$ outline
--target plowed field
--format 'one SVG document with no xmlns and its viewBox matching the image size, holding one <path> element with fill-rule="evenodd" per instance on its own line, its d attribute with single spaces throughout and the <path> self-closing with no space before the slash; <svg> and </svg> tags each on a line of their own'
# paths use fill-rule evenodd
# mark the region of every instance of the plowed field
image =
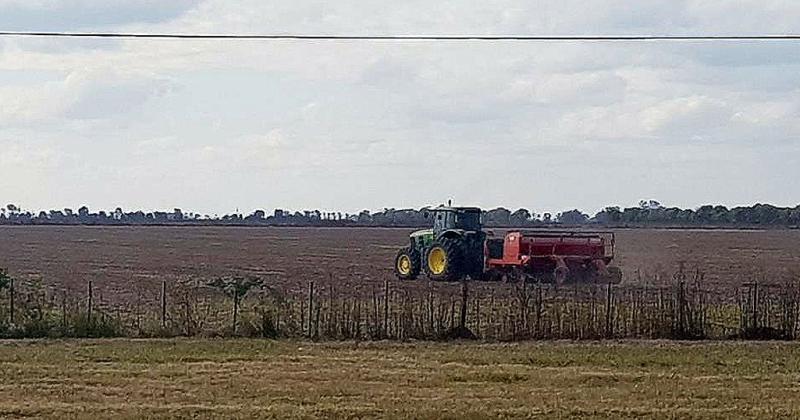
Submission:
<svg viewBox="0 0 800 420">
<path fill-rule="evenodd" d="M 163 278 L 169 281 L 193 276 L 202 278 L 235 273 L 258 275 L 286 291 L 299 291 L 311 280 L 337 281 L 348 288 L 374 284 L 391 275 L 390 267 L 397 247 L 406 243 L 409 229 L 341 228 L 124 227 L 0 227 L 0 267 L 7 267 L 13 275 L 23 279 L 39 278 L 48 287 L 82 288 L 89 279 L 102 291 L 126 291 L 136 284 L 159 284 Z M 800 231 L 783 230 L 767 231 L 738 231 L 662 230 L 638 229 L 617 231 L 617 265 L 623 269 L 626 284 L 654 280 L 657 272 L 663 278 L 671 276 L 682 261 L 687 270 L 702 269 L 708 285 L 720 285 L 748 281 L 755 276 L 778 276 L 784 273 L 800 272 Z"/>
</svg>

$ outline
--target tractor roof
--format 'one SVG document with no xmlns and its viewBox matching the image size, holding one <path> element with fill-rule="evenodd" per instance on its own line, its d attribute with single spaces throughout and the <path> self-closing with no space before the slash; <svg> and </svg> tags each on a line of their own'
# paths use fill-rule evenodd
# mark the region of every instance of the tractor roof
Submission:
<svg viewBox="0 0 800 420">
<path fill-rule="evenodd" d="M 469 212 L 467 213 L 475 212 L 479 212 L 483 211 L 480 208 L 476 207 L 452 207 L 440 206 L 430 210 L 431 211 L 438 211 L 461 212 Z"/>
</svg>

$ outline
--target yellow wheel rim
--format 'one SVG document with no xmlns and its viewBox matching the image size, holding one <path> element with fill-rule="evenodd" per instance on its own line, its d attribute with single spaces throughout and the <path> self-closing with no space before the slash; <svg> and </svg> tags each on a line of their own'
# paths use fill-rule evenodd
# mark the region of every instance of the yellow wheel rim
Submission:
<svg viewBox="0 0 800 420">
<path fill-rule="evenodd" d="M 397 269 L 400 274 L 405 275 L 410 274 L 411 270 L 411 261 L 409 255 L 402 255 L 398 258 L 397 265 Z"/>
<path fill-rule="evenodd" d="M 443 274 L 445 270 L 447 265 L 447 258 L 446 253 L 444 249 L 440 247 L 435 247 L 429 251 L 427 261 L 429 270 L 433 274 L 438 275 Z"/>
</svg>

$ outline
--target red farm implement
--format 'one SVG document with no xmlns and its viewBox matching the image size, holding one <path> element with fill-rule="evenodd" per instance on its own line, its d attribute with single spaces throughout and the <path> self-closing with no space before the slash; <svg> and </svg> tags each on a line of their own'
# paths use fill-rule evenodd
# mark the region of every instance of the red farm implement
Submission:
<svg viewBox="0 0 800 420">
<path fill-rule="evenodd" d="M 486 241 L 485 256 L 485 270 L 489 277 L 523 278 L 530 280 L 560 283 L 569 282 L 593 283 L 597 282 L 608 283 L 619 283 L 621 279 L 621 271 L 616 267 L 608 267 L 614 257 L 615 237 L 614 232 L 608 232 L 536 230 L 532 231 L 510 231 L 502 238 L 489 237 Z"/>
</svg>

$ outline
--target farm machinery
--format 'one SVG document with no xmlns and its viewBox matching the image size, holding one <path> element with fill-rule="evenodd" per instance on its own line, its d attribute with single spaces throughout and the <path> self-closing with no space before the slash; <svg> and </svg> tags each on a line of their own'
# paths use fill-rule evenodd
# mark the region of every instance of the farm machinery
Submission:
<svg viewBox="0 0 800 420">
<path fill-rule="evenodd" d="M 478 280 L 534 281 L 556 283 L 619 283 L 622 278 L 621 269 L 610 265 L 614 257 L 615 237 L 613 232 L 600 232 L 557 230 L 510 230 L 500 238 L 482 228 L 482 210 L 474 207 L 439 207 L 428 211 L 427 216 L 433 219 L 433 228 L 413 232 L 410 236 L 410 244 L 398 251 L 395 259 L 394 270 L 398 278 L 405 280 L 415 279 L 423 273 L 432 280 L 455 281 L 467 278 Z"/>
</svg>

